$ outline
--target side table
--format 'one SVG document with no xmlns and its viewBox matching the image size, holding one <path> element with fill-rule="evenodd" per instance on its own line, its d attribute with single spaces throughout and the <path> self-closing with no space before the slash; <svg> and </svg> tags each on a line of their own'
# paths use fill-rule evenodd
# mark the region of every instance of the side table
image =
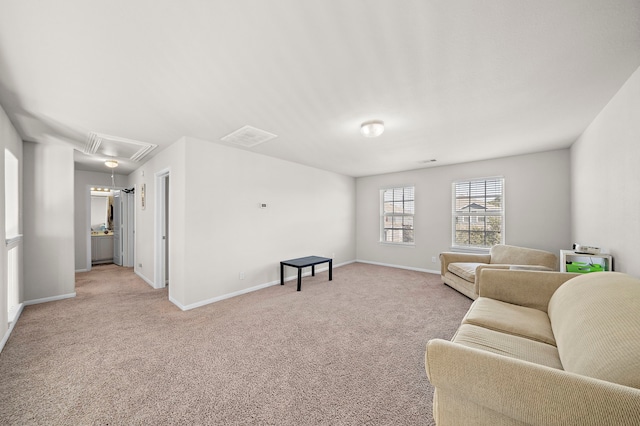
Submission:
<svg viewBox="0 0 640 426">
<path fill-rule="evenodd" d="M 311 265 L 312 271 L 312 276 L 315 276 L 315 265 L 328 262 L 329 264 L 329 281 L 332 281 L 332 259 L 318 256 L 308 256 L 305 257 L 287 260 L 280 262 L 280 271 L 281 285 L 284 285 L 284 266 L 294 267 L 298 269 L 297 280 L 297 291 L 301 291 L 302 269 Z"/>
<path fill-rule="evenodd" d="M 560 250 L 560 255 L 559 262 L 560 272 L 567 272 L 567 267 L 566 269 L 567 262 L 580 261 L 590 263 L 597 263 L 602 265 L 604 271 L 613 271 L 613 260 L 611 255 L 606 253 L 592 254 L 579 253 L 574 250 Z"/>
</svg>

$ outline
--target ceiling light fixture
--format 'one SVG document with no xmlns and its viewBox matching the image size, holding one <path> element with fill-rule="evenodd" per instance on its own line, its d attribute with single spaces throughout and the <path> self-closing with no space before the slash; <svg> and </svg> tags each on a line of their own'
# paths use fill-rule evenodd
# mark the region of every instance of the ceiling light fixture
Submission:
<svg viewBox="0 0 640 426">
<path fill-rule="evenodd" d="M 366 137 L 376 137 L 381 135 L 384 131 L 384 122 L 380 120 L 373 120 L 362 123 L 361 128 L 361 134 Z"/>
<path fill-rule="evenodd" d="M 106 160 L 104 164 L 108 167 L 110 168 L 114 168 L 118 167 L 118 162 L 117 160 L 109 159 L 111 160 Z"/>
</svg>

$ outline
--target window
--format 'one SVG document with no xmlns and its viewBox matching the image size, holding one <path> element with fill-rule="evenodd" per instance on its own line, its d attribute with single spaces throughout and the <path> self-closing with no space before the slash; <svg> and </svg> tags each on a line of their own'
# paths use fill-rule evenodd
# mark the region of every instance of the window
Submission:
<svg viewBox="0 0 640 426">
<path fill-rule="evenodd" d="M 19 293 L 20 253 L 21 237 L 19 233 L 20 226 L 19 219 L 19 162 L 16 156 L 9 150 L 5 148 L 5 220 L 6 238 L 5 243 L 7 251 L 7 267 L 6 271 L 7 283 L 7 310 L 9 322 L 14 322 L 19 310 Z"/>
<path fill-rule="evenodd" d="M 5 217 L 6 239 L 16 238 L 19 234 L 19 162 L 15 155 L 7 149 L 5 149 Z"/>
<path fill-rule="evenodd" d="M 384 189 L 381 192 L 382 207 L 381 222 L 381 242 L 389 243 L 414 244 L 414 217 L 415 209 L 414 186 L 404 187 Z"/>
<path fill-rule="evenodd" d="M 504 178 L 489 178 L 455 182 L 452 186 L 452 214 L 453 218 L 452 243 L 453 247 L 466 247 L 487 248 L 497 244 L 504 243 Z"/>
</svg>

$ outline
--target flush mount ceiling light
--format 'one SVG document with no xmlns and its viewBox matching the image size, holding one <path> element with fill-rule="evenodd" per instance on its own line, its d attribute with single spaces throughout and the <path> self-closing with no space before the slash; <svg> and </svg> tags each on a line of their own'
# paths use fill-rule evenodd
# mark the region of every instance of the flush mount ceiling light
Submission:
<svg viewBox="0 0 640 426">
<path fill-rule="evenodd" d="M 381 135 L 384 131 L 384 122 L 380 120 L 373 120 L 362 123 L 361 128 L 361 134 L 366 137 L 376 137 Z"/>
<path fill-rule="evenodd" d="M 118 167 L 118 162 L 117 160 L 109 159 L 111 160 L 106 160 L 104 164 L 108 167 L 110 168 L 114 168 Z"/>
</svg>

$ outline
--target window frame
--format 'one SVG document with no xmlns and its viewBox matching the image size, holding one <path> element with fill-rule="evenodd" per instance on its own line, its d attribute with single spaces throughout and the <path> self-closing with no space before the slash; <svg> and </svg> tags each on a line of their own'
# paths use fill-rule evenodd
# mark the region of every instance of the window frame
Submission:
<svg viewBox="0 0 640 426">
<path fill-rule="evenodd" d="M 382 244 L 387 244 L 397 246 L 404 246 L 411 247 L 415 246 L 415 218 L 416 214 L 415 209 L 415 185 L 409 184 L 404 185 L 392 186 L 380 189 L 380 200 L 379 205 L 380 210 L 379 241 Z M 385 212 L 385 193 L 388 191 L 395 191 L 398 190 L 402 191 L 402 212 Z M 391 241 L 387 241 L 385 237 L 385 230 L 390 230 L 405 231 L 410 230 L 412 235 L 412 241 Z M 404 217 L 411 217 L 411 229 L 399 228 L 385 227 L 385 218 L 402 218 L 403 226 L 405 221 Z M 413 210 L 411 213 L 405 212 L 405 203 L 409 203 L 410 202 Z M 408 189 L 410 189 L 412 195 L 412 199 L 405 199 L 405 194 Z M 401 202 L 394 199 L 391 202 Z M 401 233 L 404 240 L 404 232 Z"/>
<path fill-rule="evenodd" d="M 492 176 L 494 177 L 463 179 L 452 182 L 451 191 L 452 204 L 451 213 L 452 217 L 451 234 L 451 246 L 453 250 L 478 251 L 484 251 L 489 249 L 495 244 L 505 244 L 505 224 L 506 220 L 505 197 L 505 180 L 503 176 Z M 499 241 L 494 240 L 487 244 L 487 233 L 490 232 L 487 228 L 490 224 L 489 217 L 500 217 Z M 469 235 L 468 244 L 460 244 L 456 238 L 459 224 L 467 224 Z M 482 232 L 484 244 L 471 244 L 471 232 Z M 500 196 L 500 207 L 488 210 L 486 206 L 490 198 L 495 199 Z M 457 200 L 467 199 L 469 210 L 465 212 L 460 210 Z M 480 200 L 484 201 L 485 211 L 479 210 L 472 210 L 471 205 Z M 484 185 L 484 191 L 480 193 L 476 197 L 472 196 L 472 187 L 479 188 L 478 184 Z M 458 195 L 462 185 L 468 186 L 468 191 L 466 196 L 461 198 Z M 494 186 L 499 186 L 500 192 L 501 193 L 497 194 L 487 188 L 488 183 Z M 473 231 L 472 225 L 481 225 L 485 229 L 481 231 Z"/>
</svg>

